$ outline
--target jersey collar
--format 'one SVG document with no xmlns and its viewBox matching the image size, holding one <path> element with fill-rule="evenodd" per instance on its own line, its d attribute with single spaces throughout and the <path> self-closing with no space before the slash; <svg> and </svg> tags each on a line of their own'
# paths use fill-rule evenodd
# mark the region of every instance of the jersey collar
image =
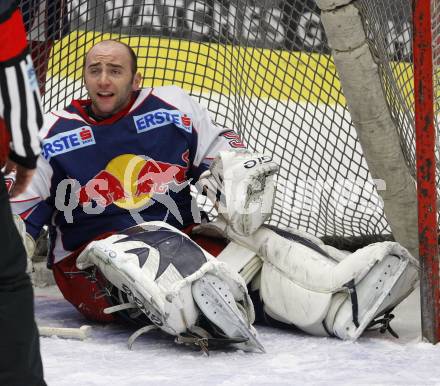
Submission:
<svg viewBox="0 0 440 386">
<path fill-rule="evenodd" d="M 139 90 L 132 93 L 130 102 L 125 108 L 114 115 L 104 119 L 100 120 L 95 119 L 86 112 L 91 104 L 91 99 L 83 100 L 73 100 L 71 105 L 76 111 L 87 123 L 95 125 L 102 125 L 111 124 L 117 121 L 126 115 L 130 110 L 139 95 Z"/>
</svg>

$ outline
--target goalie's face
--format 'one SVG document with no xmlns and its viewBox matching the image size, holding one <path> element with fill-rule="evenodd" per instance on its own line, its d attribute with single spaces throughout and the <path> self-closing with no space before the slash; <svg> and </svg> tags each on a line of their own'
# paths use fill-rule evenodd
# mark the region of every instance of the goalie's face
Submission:
<svg viewBox="0 0 440 386">
<path fill-rule="evenodd" d="M 114 41 L 104 41 L 94 46 L 87 55 L 85 64 L 84 77 L 85 85 L 92 103 L 92 109 L 93 113 L 103 118 L 109 117 L 117 113 L 126 107 L 130 103 L 132 92 L 139 88 L 141 77 L 139 73 L 134 74 L 132 67 L 132 59 L 127 49 L 124 45 Z"/>
</svg>

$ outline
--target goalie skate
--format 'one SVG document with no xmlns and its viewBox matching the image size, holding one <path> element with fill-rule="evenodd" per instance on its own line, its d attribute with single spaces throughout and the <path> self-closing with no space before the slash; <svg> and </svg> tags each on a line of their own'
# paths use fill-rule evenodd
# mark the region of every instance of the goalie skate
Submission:
<svg viewBox="0 0 440 386">
<path fill-rule="evenodd" d="M 342 339 L 356 340 L 366 328 L 374 324 L 378 317 L 393 309 L 398 304 L 413 290 L 417 282 L 418 272 L 417 262 L 408 257 L 403 261 L 402 257 L 392 255 L 388 255 L 381 261 L 375 264 L 369 273 L 364 279 L 354 286 L 350 287 L 351 299 L 343 303 L 338 311 L 332 324 L 334 334 Z M 354 308 L 357 312 L 352 312 Z"/>
<path fill-rule="evenodd" d="M 244 341 L 243 343 L 236 343 L 238 347 L 246 351 L 252 351 L 256 349 L 265 352 L 263 345 L 257 339 L 255 329 L 246 321 L 226 283 L 215 275 L 210 274 L 206 274 L 192 284 L 192 294 L 196 303 L 204 315 L 216 326 L 221 329 L 225 336 L 231 340 L 231 342 Z"/>
</svg>

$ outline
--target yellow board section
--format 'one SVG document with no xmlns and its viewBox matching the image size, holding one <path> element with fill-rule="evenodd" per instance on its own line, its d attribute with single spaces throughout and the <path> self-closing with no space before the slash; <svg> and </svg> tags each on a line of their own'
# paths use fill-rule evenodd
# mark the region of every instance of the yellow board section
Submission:
<svg viewBox="0 0 440 386">
<path fill-rule="evenodd" d="M 144 80 L 142 86 L 147 87 L 175 84 L 188 91 L 199 92 L 214 92 L 225 95 L 237 95 L 264 99 L 289 100 L 295 102 L 304 102 L 345 105 L 345 101 L 332 57 L 322 54 L 232 46 L 156 37 L 135 37 L 78 31 L 74 31 L 55 44 L 53 48 L 49 68 L 49 75 L 76 80 L 81 80 L 84 55 L 97 42 L 108 39 L 120 40 L 130 45 L 138 55 L 138 66 Z M 414 105 L 413 86 L 413 71 L 412 64 L 401 62 L 394 62 L 391 66 L 397 87 L 403 94 L 403 102 L 408 109 Z M 440 99 L 440 90 L 436 90 L 437 101 Z M 436 79 L 440 78 L 437 70 L 435 74 Z"/>
<path fill-rule="evenodd" d="M 138 55 L 138 66 L 144 78 L 143 87 L 174 84 L 192 92 L 214 92 L 226 95 L 234 95 L 292 101 L 331 104 L 345 104 L 339 81 L 332 58 L 328 55 L 223 45 L 158 37 L 133 37 L 78 31 L 74 31 L 54 45 L 49 66 L 51 76 L 68 77 L 75 80 L 81 79 L 84 54 L 97 42 L 107 39 L 118 39 L 130 45 Z"/>
</svg>

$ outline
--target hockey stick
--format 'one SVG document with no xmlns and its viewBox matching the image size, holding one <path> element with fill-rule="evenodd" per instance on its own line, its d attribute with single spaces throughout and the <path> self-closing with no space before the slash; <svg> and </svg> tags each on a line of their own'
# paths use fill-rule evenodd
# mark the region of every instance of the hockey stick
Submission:
<svg viewBox="0 0 440 386">
<path fill-rule="evenodd" d="M 67 339 L 73 339 L 84 340 L 88 338 L 91 334 L 92 327 L 88 325 L 84 325 L 78 328 L 53 327 L 45 326 L 38 326 L 39 334 L 40 336 L 49 337 L 54 336 Z"/>
</svg>

